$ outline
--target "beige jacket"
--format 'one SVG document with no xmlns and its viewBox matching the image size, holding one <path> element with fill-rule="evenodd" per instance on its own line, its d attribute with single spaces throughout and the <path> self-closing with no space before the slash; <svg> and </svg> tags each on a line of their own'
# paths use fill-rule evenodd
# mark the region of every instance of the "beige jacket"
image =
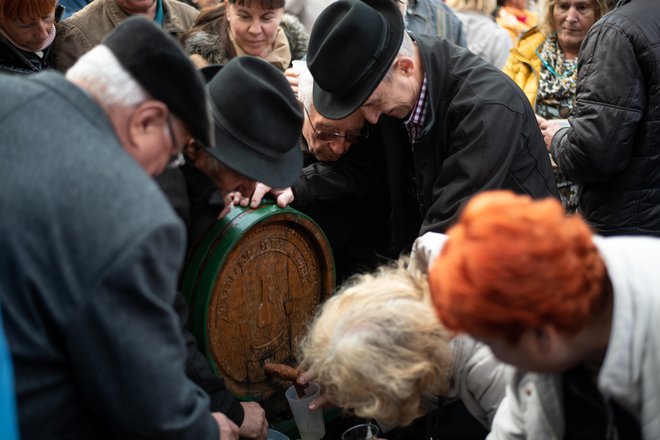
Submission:
<svg viewBox="0 0 660 440">
<path fill-rule="evenodd" d="M 117 5 L 116 0 L 96 0 L 72 16 L 62 21 L 57 24 L 57 34 L 53 45 L 52 54 L 54 66 L 63 73 L 74 64 L 78 58 L 95 46 L 122 21 L 130 16 Z M 177 38 L 193 25 L 199 13 L 195 8 L 176 0 L 163 0 L 163 7 L 165 16 L 164 25 L 164 30 Z"/>
</svg>

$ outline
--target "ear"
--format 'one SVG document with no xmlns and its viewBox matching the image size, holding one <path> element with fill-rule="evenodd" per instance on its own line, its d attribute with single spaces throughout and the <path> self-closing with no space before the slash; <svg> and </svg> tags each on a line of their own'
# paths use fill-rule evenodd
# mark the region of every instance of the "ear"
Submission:
<svg viewBox="0 0 660 440">
<path fill-rule="evenodd" d="M 131 117 L 129 124 L 129 132 L 132 138 L 133 137 L 143 136 L 157 129 L 162 130 L 162 126 L 166 124 L 167 118 L 170 113 L 164 102 L 152 100 L 148 100 L 137 106 Z"/>
<path fill-rule="evenodd" d="M 201 154 L 201 147 L 191 138 L 186 145 L 184 150 L 187 157 L 194 163 Z"/>
<path fill-rule="evenodd" d="M 169 112 L 167 107 L 163 102 L 154 100 L 147 100 L 136 107 L 129 119 L 128 134 L 132 145 L 136 148 L 140 149 L 148 147 L 154 143 L 162 145 L 163 136 L 162 131 L 167 119 Z"/>
<path fill-rule="evenodd" d="M 414 63 L 412 58 L 408 57 L 401 57 L 397 62 L 397 67 L 404 76 L 413 76 L 415 68 Z"/>
</svg>

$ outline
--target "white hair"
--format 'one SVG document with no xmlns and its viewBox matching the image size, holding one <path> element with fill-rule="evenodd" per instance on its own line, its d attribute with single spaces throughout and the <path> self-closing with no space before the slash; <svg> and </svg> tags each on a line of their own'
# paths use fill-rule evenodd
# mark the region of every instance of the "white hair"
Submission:
<svg viewBox="0 0 660 440">
<path fill-rule="evenodd" d="M 403 39 L 401 45 L 397 54 L 395 60 L 401 57 L 413 58 L 414 53 L 414 44 L 412 39 L 405 30 L 403 34 Z M 389 81 L 393 76 L 395 68 L 393 63 L 384 76 L 383 81 Z"/>
<path fill-rule="evenodd" d="M 399 49 L 397 56 L 400 57 L 412 57 L 414 54 L 414 46 L 412 38 L 409 36 L 408 32 L 404 31 L 403 36 L 402 43 Z"/>
<path fill-rule="evenodd" d="M 133 107 L 149 99 L 149 95 L 139 84 L 121 65 L 110 49 L 104 45 L 98 45 L 82 56 L 66 73 L 66 78 L 76 84 L 83 85 L 86 90 L 91 93 L 105 106 L 113 106 L 118 105 L 126 107 Z"/>
</svg>

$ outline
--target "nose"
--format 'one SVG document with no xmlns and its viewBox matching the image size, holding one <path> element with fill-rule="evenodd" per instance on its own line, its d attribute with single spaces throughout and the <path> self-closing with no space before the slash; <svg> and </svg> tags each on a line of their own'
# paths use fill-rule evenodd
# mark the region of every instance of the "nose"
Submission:
<svg viewBox="0 0 660 440">
<path fill-rule="evenodd" d="M 364 107 L 360 109 L 363 116 L 368 122 L 372 124 L 376 124 L 382 112 L 374 108 L 370 107 Z"/>
<path fill-rule="evenodd" d="M 45 41 L 48 38 L 51 27 L 51 25 L 43 21 L 41 21 L 35 31 L 34 36 L 35 40 Z"/>
<path fill-rule="evenodd" d="M 577 8 L 573 6 L 571 6 L 568 11 L 567 14 L 567 20 L 573 21 L 577 21 L 578 20 L 578 16 L 579 14 Z"/>
<path fill-rule="evenodd" d="M 258 18 L 257 20 L 253 20 L 250 24 L 249 29 L 248 27 L 248 32 L 252 34 L 258 34 L 261 32 L 261 28 Z"/>
<path fill-rule="evenodd" d="M 351 146 L 352 145 L 343 138 L 337 138 L 336 140 L 330 143 L 330 147 L 331 149 L 335 154 L 340 156 L 345 154 Z"/>
</svg>

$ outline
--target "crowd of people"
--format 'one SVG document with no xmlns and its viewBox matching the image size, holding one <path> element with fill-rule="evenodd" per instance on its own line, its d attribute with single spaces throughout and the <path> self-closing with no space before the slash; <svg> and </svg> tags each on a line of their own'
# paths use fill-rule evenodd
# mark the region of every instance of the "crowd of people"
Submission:
<svg viewBox="0 0 660 440">
<path fill-rule="evenodd" d="M 176 288 L 185 256 L 211 226 L 236 206 L 257 208 L 266 196 L 311 216 L 327 234 L 335 259 L 338 290 L 318 310 L 299 346 L 300 382 L 318 381 L 323 390 L 310 409 L 337 406 L 379 424 L 381 439 L 660 438 L 660 328 L 653 317 L 660 311 L 660 279 L 653 268 L 660 249 L 660 8 L 656 0 L 407 0 L 335 0 L 330 2 L 269 0 L 0 0 L 0 147 L 5 155 L 0 165 L 0 329 L 0 430 L 7 439 L 79 438 L 266 439 L 270 420 L 262 404 L 237 400 L 213 370 L 187 326 L 189 304 Z"/>
</svg>

